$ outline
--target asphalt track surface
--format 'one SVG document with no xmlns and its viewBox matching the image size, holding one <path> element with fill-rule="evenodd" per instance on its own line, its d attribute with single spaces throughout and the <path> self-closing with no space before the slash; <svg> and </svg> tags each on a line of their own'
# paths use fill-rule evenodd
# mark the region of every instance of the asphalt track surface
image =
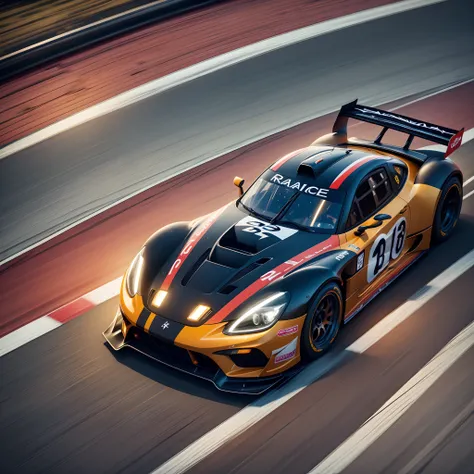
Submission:
<svg viewBox="0 0 474 474">
<path fill-rule="evenodd" d="M 189 378 L 130 353 L 114 355 L 104 345 L 100 334 L 113 315 L 117 302 L 114 298 L 54 331 L 0 358 L 1 389 L 0 440 L 3 472 L 94 473 L 148 473 L 254 399 L 220 394 L 210 384 Z M 406 321 L 363 354 L 356 356 L 307 388 L 248 431 L 198 464 L 192 471 L 219 473 L 287 472 L 306 473 L 349 436 L 453 337 L 472 321 L 474 269 L 470 269 L 431 300 Z M 344 472 L 357 473 L 395 473 L 406 467 L 415 454 L 420 452 L 474 399 L 474 352 L 471 348 L 405 415 Z M 352 342 L 459 258 L 474 248 L 474 195 L 464 201 L 462 217 L 455 235 L 445 244 L 424 257 L 364 310 L 342 333 L 335 352 Z M 422 459 L 422 469 L 408 472 L 441 473 L 469 473 L 474 463 L 472 415 L 452 429 L 435 449 Z M 457 152 L 455 158 L 467 177 L 474 176 L 474 145 L 472 141 Z M 472 116 L 472 87 L 463 86 L 464 101 L 457 100 L 465 121 Z M 41 265 L 31 265 L 26 275 L 39 272 L 45 282 L 38 297 L 56 284 L 54 275 L 45 273 Z M 87 261 L 69 272 L 79 275 L 87 271 Z M 449 28 L 449 12 L 445 9 L 443 23 Z M 463 45 L 451 43 L 452 55 Z M 67 145 L 72 154 L 75 146 L 72 140 Z M 390 76 L 395 87 L 399 75 Z M 446 119 L 457 121 L 446 111 Z M 474 190 L 472 182 L 464 193 Z M 202 205 L 215 207 L 212 200 Z M 441 66 L 427 63 L 424 68 Z M 415 106 L 419 112 L 423 102 Z M 438 107 L 446 104 L 440 99 Z"/>
<path fill-rule="evenodd" d="M 236 65 L 180 86 L 74 129 L 0 161 L 0 261 L 83 216 L 135 191 L 165 178 L 203 160 L 220 155 L 273 131 L 337 109 L 340 105 L 357 97 L 371 104 L 378 104 L 474 77 L 474 24 L 469 0 L 453 0 L 371 22 L 306 41 Z"/>
</svg>

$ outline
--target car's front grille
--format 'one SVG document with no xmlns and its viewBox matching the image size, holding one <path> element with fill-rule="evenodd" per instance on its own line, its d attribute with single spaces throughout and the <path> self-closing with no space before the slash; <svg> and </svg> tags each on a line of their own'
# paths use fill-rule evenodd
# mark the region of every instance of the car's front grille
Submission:
<svg viewBox="0 0 474 474">
<path fill-rule="evenodd" d="M 133 326 L 128 334 L 126 343 L 137 350 L 165 364 L 207 379 L 213 380 L 220 369 L 211 359 L 201 354 L 193 352 L 194 360 L 197 364 L 193 363 L 191 356 L 187 350 L 166 341 L 159 340 L 143 331 L 139 328 Z"/>
</svg>

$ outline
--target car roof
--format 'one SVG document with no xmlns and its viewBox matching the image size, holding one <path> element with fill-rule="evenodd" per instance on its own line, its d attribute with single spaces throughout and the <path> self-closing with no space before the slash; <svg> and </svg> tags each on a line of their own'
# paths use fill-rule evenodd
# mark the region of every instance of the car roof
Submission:
<svg viewBox="0 0 474 474">
<path fill-rule="evenodd" d="M 332 189 L 347 192 L 356 187 L 364 176 L 379 167 L 388 162 L 406 167 L 403 161 L 393 156 L 375 151 L 369 151 L 348 147 L 309 146 L 295 151 L 282 157 L 267 169 L 268 174 L 277 173 L 284 179 L 296 180 L 313 183 L 320 188 Z"/>
</svg>

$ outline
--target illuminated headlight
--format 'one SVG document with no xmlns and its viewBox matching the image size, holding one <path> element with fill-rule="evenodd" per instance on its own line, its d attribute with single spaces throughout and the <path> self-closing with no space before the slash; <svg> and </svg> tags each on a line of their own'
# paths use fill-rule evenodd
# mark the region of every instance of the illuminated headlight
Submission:
<svg viewBox="0 0 474 474">
<path fill-rule="evenodd" d="M 138 293 L 139 287 L 144 265 L 144 256 L 143 258 L 144 249 L 142 249 L 135 257 L 132 262 L 128 269 L 126 276 L 126 288 L 128 293 L 130 297 L 134 297 Z"/>
<path fill-rule="evenodd" d="M 284 292 L 280 292 L 270 296 L 251 308 L 236 320 L 232 322 L 224 329 L 224 333 L 230 335 L 250 333 L 259 332 L 268 329 L 274 325 L 282 314 L 289 300 L 289 294 Z"/>
</svg>

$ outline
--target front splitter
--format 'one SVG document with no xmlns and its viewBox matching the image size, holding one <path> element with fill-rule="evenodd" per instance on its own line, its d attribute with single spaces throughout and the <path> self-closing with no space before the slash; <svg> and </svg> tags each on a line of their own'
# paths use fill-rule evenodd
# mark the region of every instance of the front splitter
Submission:
<svg viewBox="0 0 474 474">
<path fill-rule="evenodd" d="M 119 313 L 110 325 L 102 334 L 111 348 L 117 351 L 129 348 L 134 350 L 160 363 L 177 370 L 213 383 L 217 389 L 224 392 L 251 395 L 260 395 L 272 388 L 275 388 L 297 374 L 301 369 L 297 367 L 286 372 L 271 377 L 249 378 L 238 378 L 226 376 L 222 370 L 213 364 L 206 366 L 194 365 L 186 350 L 167 342 L 161 341 L 136 327 L 132 326 L 124 337 L 121 330 L 123 319 Z"/>
</svg>

